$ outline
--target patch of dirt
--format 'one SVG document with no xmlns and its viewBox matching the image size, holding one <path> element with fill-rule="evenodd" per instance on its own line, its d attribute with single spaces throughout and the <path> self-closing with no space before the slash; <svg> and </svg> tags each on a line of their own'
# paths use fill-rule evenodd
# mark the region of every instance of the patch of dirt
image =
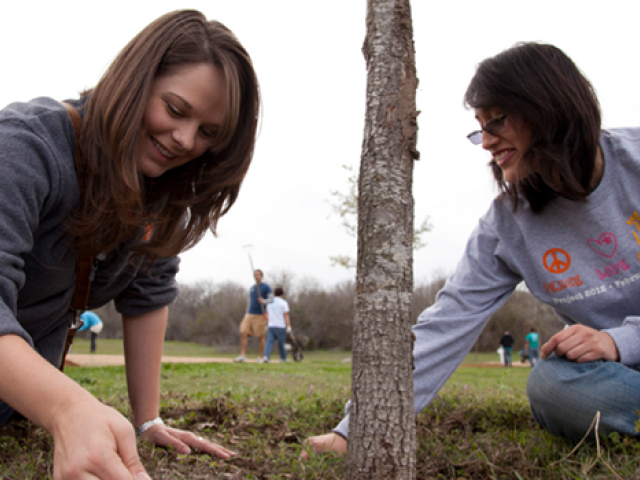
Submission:
<svg viewBox="0 0 640 480">
<path fill-rule="evenodd" d="M 124 355 L 86 354 L 75 354 L 71 353 L 66 357 L 65 365 L 86 367 L 95 366 L 120 366 L 124 365 Z M 228 358 L 194 357 L 162 356 L 162 363 L 232 363 L 234 359 Z M 253 360 L 247 360 L 250 362 L 256 362 Z"/>
<path fill-rule="evenodd" d="M 105 366 L 120 366 L 124 365 L 124 355 L 86 354 L 74 354 L 72 353 L 66 356 L 65 366 L 78 366 L 82 367 Z M 162 363 L 233 363 L 233 359 L 229 358 L 197 357 L 163 356 Z M 466 363 L 460 365 L 463 367 L 505 367 L 501 362 L 482 362 L 480 363 Z M 528 363 L 513 362 L 513 367 L 529 367 Z M 247 363 L 256 363 L 256 360 L 249 359 Z"/>
</svg>

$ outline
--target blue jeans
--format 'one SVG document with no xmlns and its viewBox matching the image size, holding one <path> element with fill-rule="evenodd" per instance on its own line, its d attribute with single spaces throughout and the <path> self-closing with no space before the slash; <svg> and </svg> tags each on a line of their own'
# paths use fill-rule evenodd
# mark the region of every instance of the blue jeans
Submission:
<svg viewBox="0 0 640 480">
<path fill-rule="evenodd" d="M 272 351 L 273 345 L 277 338 L 280 355 L 280 359 L 285 362 L 287 358 L 287 352 L 285 346 L 285 342 L 287 334 L 285 328 L 269 327 L 267 334 L 267 339 L 265 349 L 265 358 L 269 359 Z"/>
<path fill-rule="evenodd" d="M 600 411 L 600 421 L 599 432 L 607 434 L 613 432 L 635 436 L 640 438 L 640 434 L 634 433 L 635 425 L 639 418 L 637 411 L 640 409 L 640 372 L 615 362 L 598 361 L 579 363 L 552 356 L 536 364 L 530 374 L 527 383 L 527 392 L 533 416 L 536 422 L 553 434 L 573 439 L 581 439 L 587 432 L 598 411 Z M 589 433 L 592 437 L 595 428 Z"/>
<path fill-rule="evenodd" d="M 512 348 L 508 347 L 503 347 L 504 364 L 506 368 L 507 367 L 512 365 Z"/>
<path fill-rule="evenodd" d="M 539 361 L 538 349 L 536 346 L 535 348 L 531 347 L 530 346 L 528 354 L 531 368 L 533 368 Z M 535 358 L 535 363 L 534 361 Z"/>
</svg>

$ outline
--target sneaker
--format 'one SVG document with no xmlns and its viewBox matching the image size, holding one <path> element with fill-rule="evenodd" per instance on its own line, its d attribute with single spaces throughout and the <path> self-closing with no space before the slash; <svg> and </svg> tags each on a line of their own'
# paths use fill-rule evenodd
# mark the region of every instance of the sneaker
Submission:
<svg viewBox="0 0 640 480">
<path fill-rule="evenodd" d="M 265 357 L 261 357 L 256 360 L 256 363 L 260 364 L 263 363 L 268 363 L 269 360 Z"/>
<path fill-rule="evenodd" d="M 241 355 L 234 359 L 234 362 L 241 363 L 248 361 L 244 355 Z"/>
</svg>

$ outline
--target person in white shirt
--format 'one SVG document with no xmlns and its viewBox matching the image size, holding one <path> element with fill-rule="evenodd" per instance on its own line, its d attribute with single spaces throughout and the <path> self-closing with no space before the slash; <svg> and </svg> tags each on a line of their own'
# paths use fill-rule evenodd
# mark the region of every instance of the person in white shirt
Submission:
<svg viewBox="0 0 640 480">
<path fill-rule="evenodd" d="M 272 303 L 267 306 L 268 322 L 268 329 L 264 357 L 264 362 L 269 363 L 271 352 L 275 341 L 277 340 L 279 348 L 281 362 L 287 362 L 287 352 L 285 346 L 286 335 L 291 331 L 289 312 L 290 310 L 287 301 L 283 299 L 284 291 L 280 286 L 275 289 L 275 297 Z"/>
</svg>

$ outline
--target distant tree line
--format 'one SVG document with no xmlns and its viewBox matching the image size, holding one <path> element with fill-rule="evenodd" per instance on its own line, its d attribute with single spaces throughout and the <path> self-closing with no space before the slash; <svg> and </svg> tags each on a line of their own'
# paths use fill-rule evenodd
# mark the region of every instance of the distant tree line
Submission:
<svg viewBox="0 0 640 480">
<path fill-rule="evenodd" d="M 170 307 L 166 339 L 172 341 L 185 341 L 208 345 L 223 350 L 237 350 L 239 343 L 238 326 L 246 310 L 249 286 L 230 282 L 218 283 L 200 282 L 180 285 L 180 295 Z M 308 335 L 310 342 L 306 349 L 327 349 L 350 350 L 352 345 L 354 282 L 346 281 L 327 288 L 312 278 L 295 279 L 289 272 L 279 272 L 264 280 L 273 287 L 282 286 L 291 309 L 291 318 L 294 331 Z M 559 320 L 550 307 L 541 303 L 528 292 L 518 289 L 498 312 L 491 317 L 472 350 L 480 352 L 495 351 L 499 345 L 499 340 L 505 330 L 510 330 L 515 340 L 514 351 L 524 347 L 525 338 L 531 327 L 535 328 L 543 343 L 563 327 L 563 323 Z M 428 282 L 420 284 L 415 288 L 412 304 L 413 318 L 417 318 L 422 311 L 434 303 L 437 293 L 445 284 L 445 277 L 441 275 Z M 97 311 L 105 323 L 100 338 L 122 338 L 121 320 L 113 305 L 109 304 Z"/>
</svg>

